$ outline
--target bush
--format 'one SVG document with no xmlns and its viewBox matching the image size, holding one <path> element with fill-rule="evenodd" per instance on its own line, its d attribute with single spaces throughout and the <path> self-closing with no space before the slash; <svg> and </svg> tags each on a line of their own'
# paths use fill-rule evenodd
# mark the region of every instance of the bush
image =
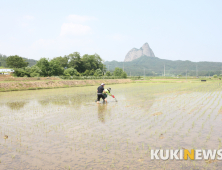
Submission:
<svg viewBox="0 0 222 170">
<path fill-rule="evenodd" d="M 116 67 L 113 73 L 114 76 L 121 76 L 121 75 L 123 72 L 124 71 L 120 68 Z"/>
<path fill-rule="evenodd" d="M 111 72 L 109 71 L 107 71 L 105 75 L 106 76 L 111 76 Z"/>
<path fill-rule="evenodd" d="M 65 76 L 79 76 L 79 74 L 77 70 L 73 68 L 69 68 L 65 70 L 64 73 Z"/>
<path fill-rule="evenodd" d="M 102 71 L 100 70 L 102 69 L 98 69 L 96 70 L 95 71 L 94 76 L 99 76 L 99 77 L 103 75 Z"/>
<path fill-rule="evenodd" d="M 31 67 L 19 68 L 14 69 L 14 75 L 18 77 L 39 77 L 41 73 L 41 69 L 37 66 L 35 65 Z"/>
<path fill-rule="evenodd" d="M 33 73 L 32 74 L 31 72 L 30 77 L 40 77 L 40 74 L 35 72 Z"/>
<path fill-rule="evenodd" d="M 24 68 L 18 68 L 14 69 L 14 75 L 17 77 L 22 77 L 27 76 L 27 73 L 29 75 L 25 70 Z"/>
<path fill-rule="evenodd" d="M 213 75 L 213 78 L 217 78 L 217 75 Z"/>
<path fill-rule="evenodd" d="M 121 75 L 122 78 L 127 78 L 127 76 L 126 72 L 122 72 Z"/>
<path fill-rule="evenodd" d="M 94 69 L 92 69 L 89 73 L 90 76 L 93 76 L 94 74 Z"/>
<path fill-rule="evenodd" d="M 90 73 L 89 69 L 88 71 L 87 69 L 83 74 L 84 76 L 88 76 Z"/>
</svg>

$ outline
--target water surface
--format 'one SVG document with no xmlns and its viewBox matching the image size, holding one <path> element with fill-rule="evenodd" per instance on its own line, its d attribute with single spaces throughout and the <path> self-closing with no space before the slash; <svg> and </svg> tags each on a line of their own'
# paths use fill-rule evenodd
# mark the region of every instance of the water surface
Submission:
<svg viewBox="0 0 222 170">
<path fill-rule="evenodd" d="M 221 85 L 218 83 L 165 83 L 158 84 L 136 83 L 132 84 L 110 85 L 112 92 L 116 97 L 118 101 L 117 103 L 112 97 L 108 97 L 108 104 L 95 104 L 97 86 L 54 89 L 47 90 L 10 92 L 0 93 L 0 151 L 1 155 L 0 160 L 0 169 L 150 169 L 193 169 L 197 168 L 202 169 L 218 169 L 222 165 L 220 161 L 214 161 L 210 163 L 204 161 L 151 161 L 150 156 L 150 149 L 178 149 L 182 148 L 189 149 L 216 149 L 221 148 L 221 138 L 222 118 Z M 4 137 L 6 134 L 8 138 Z"/>
</svg>

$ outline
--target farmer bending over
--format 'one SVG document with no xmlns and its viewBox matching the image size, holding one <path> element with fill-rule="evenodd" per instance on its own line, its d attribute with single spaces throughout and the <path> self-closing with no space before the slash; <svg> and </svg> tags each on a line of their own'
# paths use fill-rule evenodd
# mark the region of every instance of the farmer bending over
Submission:
<svg viewBox="0 0 222 170">
<path fill-rule="evenodd" d="M 113 95 L 110 93 L 111 89 L 111 88 L 107 88 L 109 89 L 105 89 L 103 93 L 104 96 L 107 103 L 107 93 L 110 97 L 111 95 L 114 99 L 114 95 Z"/>
</svg>

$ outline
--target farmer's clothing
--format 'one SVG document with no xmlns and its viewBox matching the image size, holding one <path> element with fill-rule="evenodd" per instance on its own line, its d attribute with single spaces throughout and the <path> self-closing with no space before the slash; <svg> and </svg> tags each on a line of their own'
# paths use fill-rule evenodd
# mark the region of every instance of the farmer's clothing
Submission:
<svg viewBox="0 0 222 170">
<path fill-rule="evenodd" d="M 101 97 L 104 101 L 105 97 L 103 94 L 98 94 L 97 97 L 97 102 L 98 100 L 99 102 Z"/>
<path fill-rule="evenodd" d="M 102 85 L 98 87 L 97 92 L 97 102 L 98 100 L 99 102 L 101 97 L 104 101 L 105 98 L 103 94 L 104 88 Z"/>
<path fill-rule="evenodd" d="M 110 96 L 112 96 L 109 90 L 107 89 L 105 89 L 103 93 L 104 97 L 107 98 L 107 94 Z"/>
<path fill-rule="evenodd" d="M 97 94 L 102 94 L 104 90 L 104 88 L 101 84 L 101 86 L 99 86 L 97 90 Z"/>
</svg>

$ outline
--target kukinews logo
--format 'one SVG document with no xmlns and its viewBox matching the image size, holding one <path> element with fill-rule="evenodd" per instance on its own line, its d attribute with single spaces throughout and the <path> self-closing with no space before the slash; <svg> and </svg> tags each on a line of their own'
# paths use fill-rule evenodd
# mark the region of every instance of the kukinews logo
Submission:
<svg viewBox="0 0 222 170">
<path fill-rule="evenodd" d="M 186 149 L 174 150 L 167 150 L 158 149 L 154 150 L 151 150 L 151 160 L 157 159 L 158 160 L 169 160 L 167 159 L 175 160 L 187 160 L 188 158 L 192 160 L 200 160 L 204 159 L 205 160 L 212 159 L 222 160 L 222 149 L 218 150 L 207 150 L 195 149 L 197 150 L 191 149 L 190 151 Z"/>
</svg>

